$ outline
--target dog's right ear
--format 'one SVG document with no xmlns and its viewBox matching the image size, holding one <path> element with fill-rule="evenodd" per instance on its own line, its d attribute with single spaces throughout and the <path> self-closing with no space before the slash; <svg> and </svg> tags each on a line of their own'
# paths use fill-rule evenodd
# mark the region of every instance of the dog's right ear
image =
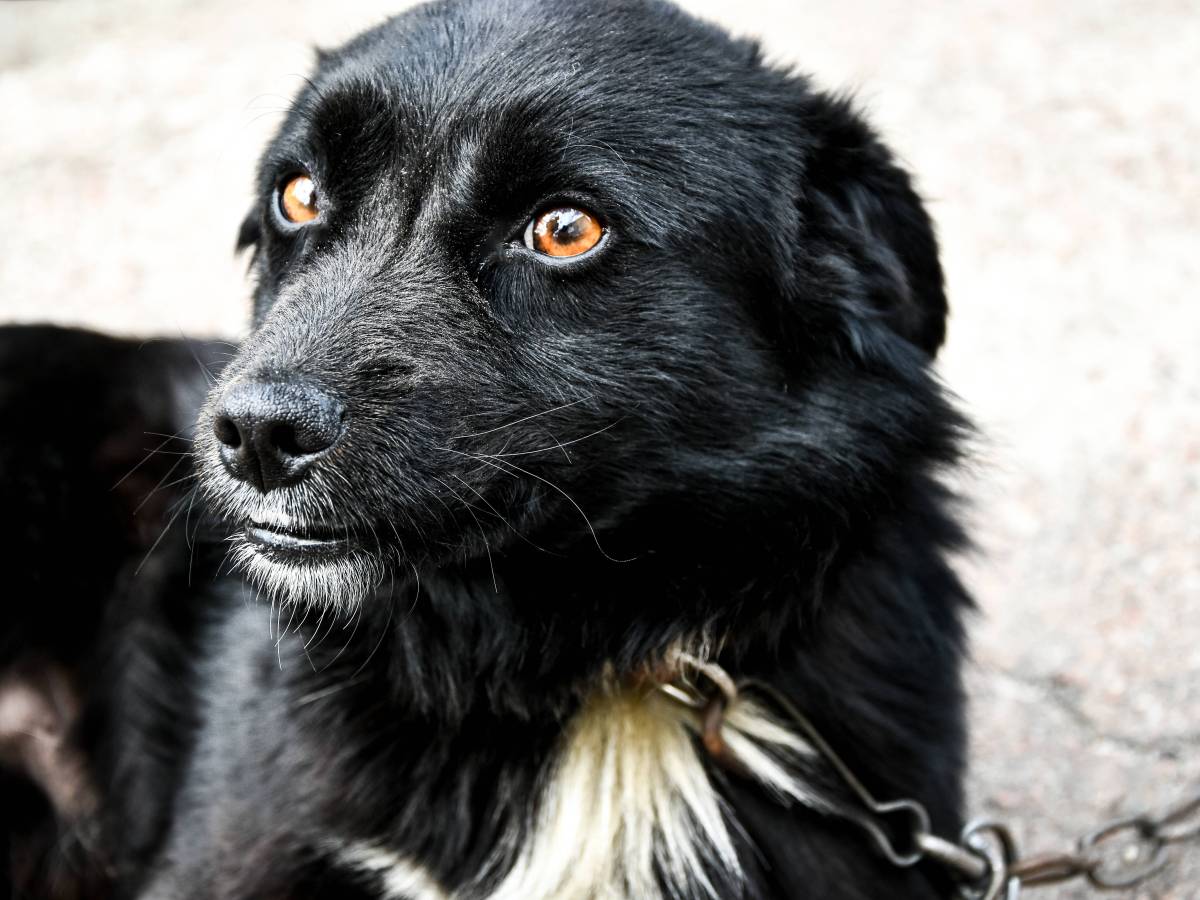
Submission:
<svg viewBox="0 0 1200 900">
<path fill-rule="evenodd" d="M 805 235 L 806 261 L 825 285 L 833 280 L 854 341 L 860 351 L 878 335 L 891 332 L 933 357 L 943 340 L 948 310 L 933 224 L 908 175 L 848 98 L 816 93 L 809 95 L 804 114 L 810 137 L 799 207 Z"/>
<path fill-rule="evenodd" d="M 239 253 L 248 248 L 256 248 L 261 238 L 262 232 L 262 221 L 260 208 L 256 205 L 250 211 L 243 220 L 239 228 L 236 242 L 235 251 Z"/>
</svg>

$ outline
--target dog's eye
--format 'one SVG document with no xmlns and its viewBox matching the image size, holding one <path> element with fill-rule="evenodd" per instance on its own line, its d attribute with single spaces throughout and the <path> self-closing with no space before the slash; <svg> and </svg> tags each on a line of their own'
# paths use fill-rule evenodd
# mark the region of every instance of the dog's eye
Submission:
<svg viewBox="0 0 1200 900">
<path fill-rule="evenodd" d="M 319 213 L 318 198 L 315 186 L 311 178 L 303 174 L 299 174 L 288 179 L 279 192 L 279 210 L 285 220 L 293 224 L 302 225 L 315 220 Z"/>
<path fill-rule="evenodd" d="M 595 216 L 582 209 L 571 207 L 556 207 L 545 211 L 531 219 L 525 230 L 524 241 L 526 247 L 546 256 L 563 258 L 578 256 L 596 247 L 604 235 L 604 228 Z"/>
</svg>

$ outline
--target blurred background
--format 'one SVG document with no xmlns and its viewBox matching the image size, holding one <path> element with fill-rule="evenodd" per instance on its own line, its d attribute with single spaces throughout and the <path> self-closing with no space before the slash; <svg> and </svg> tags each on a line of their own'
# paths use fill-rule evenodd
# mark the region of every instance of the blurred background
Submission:
<svg viewBox="0 0 1200 900">
<path fill-rule="evenodd" d="M 1196 0 L 975 0 L 971 2 L 696 0 L 683 5 L 744 35 L 762 36 L 770 58 L 812 73 L 822 86 L 852 89 L 918 179 L 941 231 L 953 313 L 941 373 L 982 428 L 979 461 L 964 483 L 981 552 L 961 564 L 979 600 L 970 681 L 973 726 L 972 811 L 1013 820 L 1027 849 L 1059 849 L 1105 816 L 1166 802 L 1200 779 L 1200 168 L 1200 6 Z M 75 323 L 126 334 L 238 335 L 248 310 L 244 262 L 232 253 L 237 225 L 249 204 L 254 160 L 320 47 L 333 45 L 404 5 L 394 2 L 111 0 L 104 3 L 0 2 L 0 320 Z M 1200 895 L 1200 846 L 1189 859 L 1132 896 L 1193 900 Z M 1076 886 L 1036 894 L 1070 899 L 1094 895 Z"/>
</svg>

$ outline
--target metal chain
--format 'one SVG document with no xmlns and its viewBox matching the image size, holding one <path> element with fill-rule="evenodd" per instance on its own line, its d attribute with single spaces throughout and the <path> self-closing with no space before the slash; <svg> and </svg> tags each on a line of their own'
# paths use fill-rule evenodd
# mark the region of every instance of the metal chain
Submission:
<svg viewBox="0 0 1200 900">
<path fill-rule="evenodd" d="M 1010 866 L 1010 877 L 1024 887 L 1047 886 L 1081 878 L 1099 890 L 1119 890 L 1137 886 L 1164 869 L 1169 863 L 1168 847 L 1200 838 L 1200 789 L 1158 814 L 1149 813 L 1112 820 L 1078 839 L 1074 852 L 1029 856 Z"/>
<path fill-rule="evenodd" d="M 905 799 L 882 802 L 875 798 L 825 740 L 813 724 L 788 697 L 770 685 L 753 679 L 737 683 L 718 665 L 681 654 L 680 662 L 709 681 L 718 691 L 708 696 L 697 690 L 694 681 L 685 677 L 684 684 L 664 684 L 660 687 L 671 697 L 704 710 L 704 743 L 717 755 L 728 751 L 718 735 L 723 712 L 743 690 L 760 693 L 788 716 L 818 753 L 826 760 L 858 801 L 858 808 L 834 807 L 835 814 L 860 827 L 884 858 L 898 868 L 908 868 L 924 860 L 939 864 L 958 880 L 961 900 L 1018 900 L 1023 889 L 1055 885 L 1079 879 L 1100 891 L 1121 890 L 1136 887 L 1163 870 L 1169 863 L 1171 846 L 1200 840 L 1200 787 L 1164 811 L 1125 817 L 1105 823 L 1079 839 L 1073 851 L 1022 856 L 1009 826 L 987 819 L 968 824 L 957 843 L 932 834 L 927 810 L 915 800 Z M 893 823 L 898 815 L 907 819 L 908 828 L 898 830 Z M 907 841 L 896 842 L 898 833 Z"/>
</svg>

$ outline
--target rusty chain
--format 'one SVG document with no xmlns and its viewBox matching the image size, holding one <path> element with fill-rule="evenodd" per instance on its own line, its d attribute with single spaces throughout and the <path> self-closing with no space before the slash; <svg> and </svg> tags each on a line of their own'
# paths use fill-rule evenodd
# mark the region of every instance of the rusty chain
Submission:
<svg viewBox="0 0 1200 900">
<path fill-rule="evenodd" d="M 939 864 L 956 878 L 962 900 L 1018 900 L 1024 890 L 1081 880 L 1100 891 L 1124 890 L 1140 885 L 1169 866 L 1171 846 L 1200 841 L 1200 787 L 1158 814 L 1149 812 L 1112 820 L 1083 835 L 1071 851 L 1023 856 L 1009 826 L 997 821 L 981 820 L 967 825 L 957 843 L 932 834 L 927 810 L 911 798 L 884 802 L 878 801 L 827 743 L 816 728 L 791 700 L 771 685 L 751 679 L 736 683 L 720 666 L 683 655 L 681 662 L 714 685 L 717 693 L 706 695 L 696 689 L 694 681 L 660 686 L 670 696 L 704 711 L 705 745 L 722 746 L 715 729 L 719 729 L 723 710 L 743 691 L 757 692 L 767 698 L 789 717 L 859 801 L 859 808 L 835 807 L 835 814 L 857 825 L 891 864 L 904 869 L 925 860 Z M 896 842 L 897 829 L 888 823 L 899 815 L 906 818 L 910 827 L 898 833 L 908 842 Z"/>
<path fill-rule="evenodd" d="M 974 823 L 964 833 L 961 846 L 983 853 L 989 860 L 989 876 L 1003 887 L 998 891 L 990 884 L 965 885 L 963 893 L 964 900 L 1014 900 L 1024 888 L 1043 887 L 1081 879 L 1097 890 L 1121 890 L 1136 887 L 1163 870 L 1170 862 L 1169 850 L 1171 846 L 1200 839 L 1200 789 L 1163 811 L 1125 817 L 1108 822 L 1082 836 L 1071 851 L 1020 857 L 1010 831 L 1001 824 L 993 822 Z"/>
</svg>

